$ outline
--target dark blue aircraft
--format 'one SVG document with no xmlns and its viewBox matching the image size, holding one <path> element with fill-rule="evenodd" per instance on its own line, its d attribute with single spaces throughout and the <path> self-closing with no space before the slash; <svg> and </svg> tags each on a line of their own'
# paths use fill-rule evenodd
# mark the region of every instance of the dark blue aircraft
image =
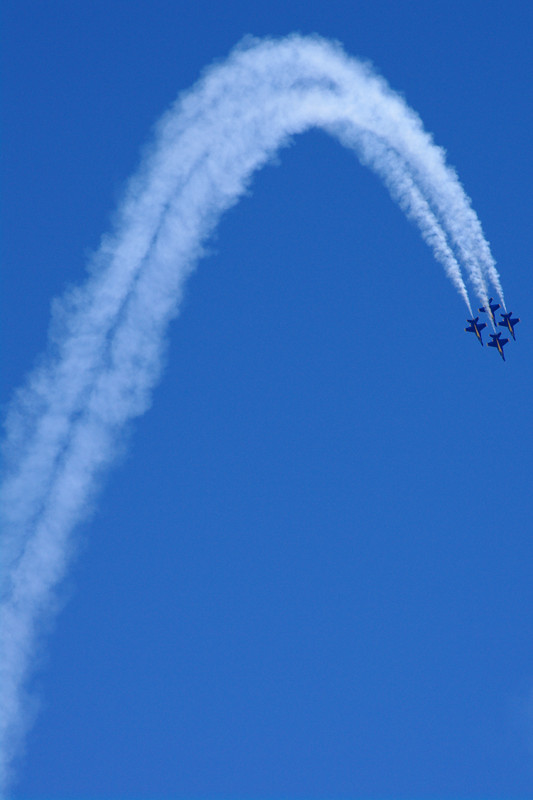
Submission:
<svg viewBox="0 0 533 800">
<path fill-rule="evenodd" d="M 469 327 L 465 328 L 465 332 L 474 332 L 476 335 L 481 345 L 483 346 L 483 342 L 480 331 L 486 327 L 486 323 L 478 323 L 479 317 L 475 317 L 474 319 L 466 319 L 470 323 Z"/>
<path fill-rule="evenodd" d="M 498 323 L 499 326 L 507 328 L 511 334 L 514 340 L 516 340 L 514 330 L 514 326 L 521 320 L 518 318 L 512 318 L 512 312 L 507 312 L 509 313 L 502 314 L 502 321 Z"/>
<path fill-rule="evenodd" d="M 489 300 L 488 309 L 484 306 L 477 309 L 481 312 L 487 312 L 492 319 L 494 325 L 496 324 L 495 315 L 495 311 L 500 308 L 500 304 L 498 303 L 493 304 L 492 302 L 493 298 L 491 297 Z"/>
<path fill-rule="evenodd" d="M 503 360 L 505 361 L 505 357 L 503 351 L 503 346 L 508 343 L 509 339 L 500 339 L 502 333 L 500 332 L 496 334 L 490 334 L 492 341 L 488 342 L 488 346 L 496 348 L 500 354 Z"/>
</svg>

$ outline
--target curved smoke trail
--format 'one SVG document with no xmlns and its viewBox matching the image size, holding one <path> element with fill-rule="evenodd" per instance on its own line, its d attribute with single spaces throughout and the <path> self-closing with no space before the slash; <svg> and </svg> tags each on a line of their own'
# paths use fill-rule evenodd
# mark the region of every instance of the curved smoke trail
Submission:
<svg viewBox="0 0 533 800">
<path fill-rule="evenodd" d="M 414 112 L 366 65 L 345 55 L 340 47 L 318 38 L 291 37 L 278 41 L 245 41 L 224 64 L 214 66 L 190 92 L 181 97 L 159 123 L 154 144 L 136 176 L 130 182 L 113 235 L 104 238 L 85 285 L 66 296 L 55 308 L 56 325 L 46 361 L 32 374 L 17 395 L 7 419 L 6 476 L 2 492 L 2 528 L 4 532 L 2 600 L 3 653 L 0 677 L 1 704 L 1 780 L 5 786 L 10 765 L 27 723 L 28 700 L 24 693 L 40 624 L 52 605 L 54 587 L 65 572 L 74 528 L 87 512 L 97 477 L 113 457 L 117 435 L 128 420 L 145 411 L 159 374 L 162 343 L 168 322 L 177 312 L 184 282 L 202 253 L 202 245 L 223 212 L 238 200 L 257 170 L 296 134 L 316 125 L 330 132 L 382 177 L 394 199 L 415 223 L 471 311 L 460 263 L 483 303 L 487 303 L 487 279 L 502 295 L 498 276 L 478 219 L 456 176 Z"/>
</svg>

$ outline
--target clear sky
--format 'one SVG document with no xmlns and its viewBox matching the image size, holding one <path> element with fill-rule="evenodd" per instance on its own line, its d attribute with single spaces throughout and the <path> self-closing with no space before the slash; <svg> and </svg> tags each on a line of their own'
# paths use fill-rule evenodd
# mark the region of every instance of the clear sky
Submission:
<svg viewBox="0 0 533 800">
<path fill-rule="evenodd" d="M 498 264 L 508 308 L 522 318 L 505 362 L 465 332 L 465 306 L 426 246 L 374 175 L 323 132 L 307 132 L 254 178 L 251 192 L 225 216 L 187 288 L 181 315 L 171 325 L 164 373 L 149 412 L 132 425 L 119 462 L 106 477 L 90 520 L 79 530 L 75 557 L 58 594 L 60 609 L 38 658 L 33 687 L 40 704 L 11 795 L 15 798 L 380 798 L 409 797 L 520 798 L 533 795 L 533 498 L 531 204 L 533 122 L 531 96 L 533 10 L 524 2 L 257 1 L 6 2 L 3 23 L 2 230 L 2 407 L 44 350 L 52 298 L 83 279 L 88 253 L 96 249 L 156 118 L 215 60 L 222 60 L 242 37 L 315 32 L 341 41 L 348 53 L 369 59 L 419 114 L 456 169 L 483 225 Z"/>
</svg>

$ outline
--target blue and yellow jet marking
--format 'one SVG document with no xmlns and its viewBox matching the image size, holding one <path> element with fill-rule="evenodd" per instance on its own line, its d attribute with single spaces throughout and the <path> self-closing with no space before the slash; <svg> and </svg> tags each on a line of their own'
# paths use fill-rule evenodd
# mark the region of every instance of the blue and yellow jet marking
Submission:
<svg viewBox="0 0 533 800">
<path fill-rule="evenodd" d="M 502 321 L 498 322 L 499 326 L 507 328 L 511 334 L 514 340 L 516 340 L 514 330 L 514 326 L 521 320 L 518 318 L 512 318 L 512 311 L 507 313 L 502 313 Z"/>
<path fill-rule="evenodd" d="M 488 346 L 496 348 L 504 361 L 505 361 L 505 356 L 503 350 L 503 346 L 510 340 L 506 338 L 501 340 L 501 332 L 500 332 L 496 334 L 490 334 L 492 341 L 488 342 Z"/>
<path fill-rule="evenodd" d="M 495 311 L 500 308 L 500 303 L 492 303 L 493 298 L 491 296 L 488 303 L 488 308 L 484 306 L 477 309 L 481 312 L 488 313 L 491 318 L 494 325 L 496 325 L 495 315 Z"/>
<path fill-rule="evenodd" d="M 481 330 L 486 327 L 486 323 L 478 323 L 479 317 L 472 319 L 466 319 L 471 324 L 467 327 L 465 329 L 466 332 L 474 332 L 480 343 L 483 347 L 483 341 L 481 335 Z"/>
</svg>

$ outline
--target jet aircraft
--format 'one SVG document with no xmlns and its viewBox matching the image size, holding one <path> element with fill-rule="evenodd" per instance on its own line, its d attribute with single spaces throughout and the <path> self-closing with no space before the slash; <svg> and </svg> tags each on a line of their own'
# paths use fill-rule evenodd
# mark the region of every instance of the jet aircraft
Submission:
<svg viewBox="0 0 533 800">
<path fill-rule="evenodd" d="M 502 327 L 506 327 L 511 334 L 514 340 L 516 340 L 514 330 L 514 326 L 521 320 L 518 318 L 512 318 L 512 312 L 507 312 L 509 313 L 502 314 L 502 321 L 497 324 Z"/>
<path fill-rule="evenodd" d="M 469 327 L 465 328 L 465 332 L 474 332 L 480 343 L 483 347 L 483 342 L 480 331 L 486 327 L 486 323 L 478 323 L 479 317 L 475 317 L 474 319 L 466 319 L 470 323 Z"/>
<path fill-rule="evenodd" d="M 490 334 L 492 341 L 488 342 L 488 346 L 496 348 L 504 361 L 505 361 L 505 357 L 503 351 L 503 347 L 510 339 L 500 339 L 502 333 L 500 332 L 496 334 Z"/>
<path fill-rule="evenodd" d="M 484 306 L 477 309 L 481 312 L 487 312 L 491 318 L 494 325 L 496 325 L 495 315 L 495 311 L 500 308 L 500 303 L 492 303 L 493 297 L 489 298 L 488 309 Z"/>
</svg>

